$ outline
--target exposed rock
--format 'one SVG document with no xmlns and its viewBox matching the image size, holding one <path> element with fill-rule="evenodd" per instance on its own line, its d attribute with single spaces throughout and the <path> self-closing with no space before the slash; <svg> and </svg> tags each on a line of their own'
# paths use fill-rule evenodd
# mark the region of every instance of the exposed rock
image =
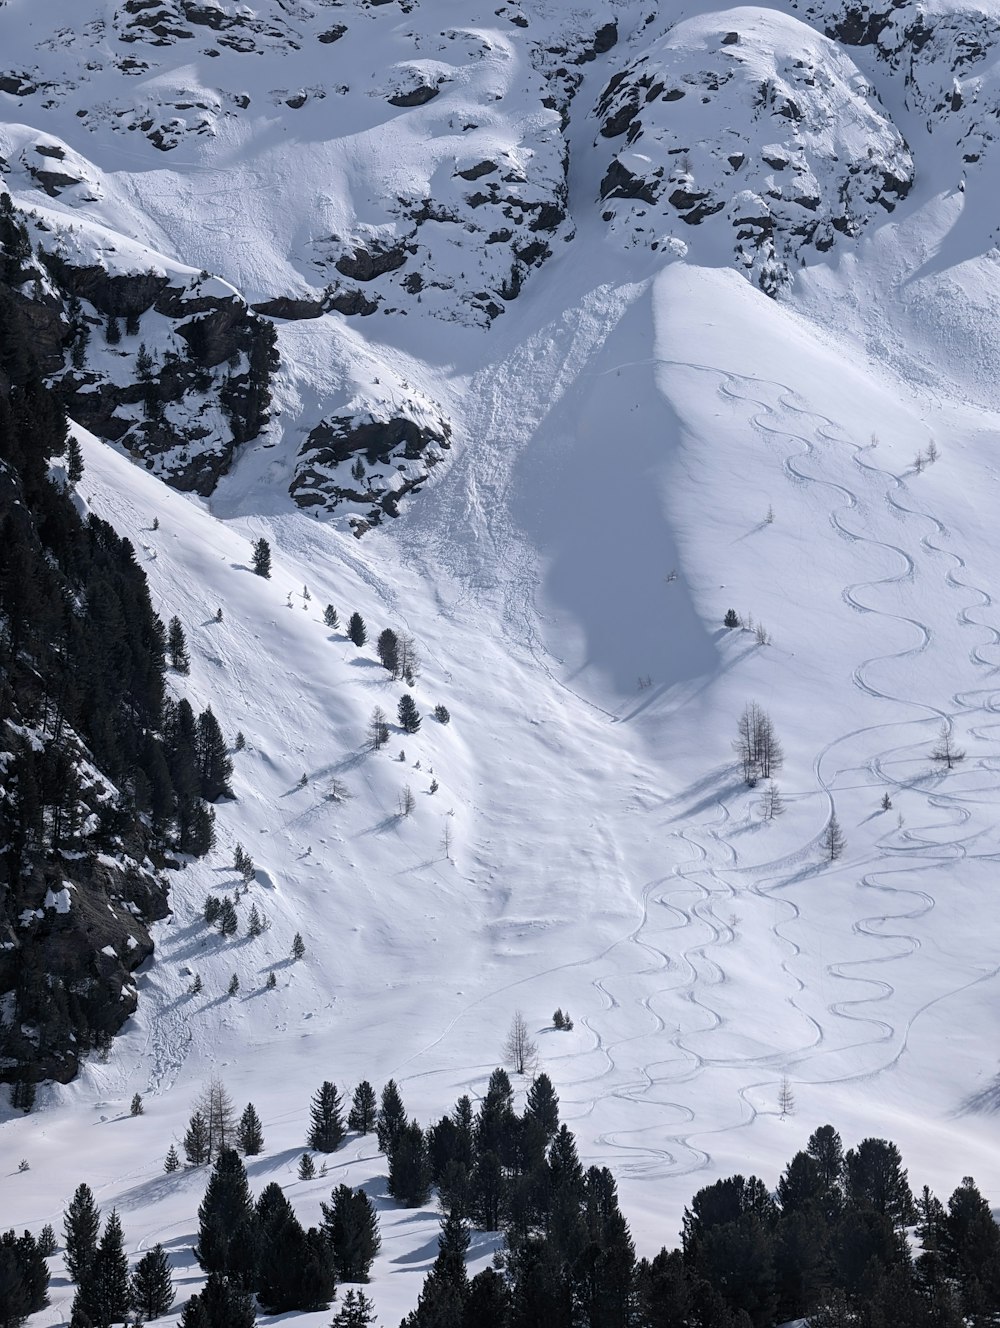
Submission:
<svg viewBox="0 0 1000 1328">
<path fill-rule="evenodd" d="M 294 321 L 319 317 L 324 313 L 324 301 L 280 296 L 252 305 L 254 312 L 272 318 Z"/>
<path fill-rule="evenodd" d="M 404 245 L 390 246 L 383 246 L 373 242 L 368 248 L 357 246 L 352 255 L 343 255 L 335 264 L 337 271 L 350 279 L 369 282 L 402 266 L 406 262 L 409 252 Z"/>
<path fill-rule="evenodd" d="M 420 106 L 426 104 L 438 95 L 440 90 L 436 85 L 420 84 L 405 92 L 401 92 L 391 95 L 387 99 L 390 104 L 398 108 L 407 108 Z"/>
</svg>

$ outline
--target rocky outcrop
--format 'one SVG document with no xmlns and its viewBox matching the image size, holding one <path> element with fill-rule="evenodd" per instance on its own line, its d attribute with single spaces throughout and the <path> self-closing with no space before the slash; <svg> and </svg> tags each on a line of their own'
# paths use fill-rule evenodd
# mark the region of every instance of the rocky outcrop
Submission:
<svg viewBox="0 0 1000 1328">
<path fill-rule="evenodd" d="M 398 516 L 400 501 L 409 494 L 417 492 L 451 445 L 451 426 L 428 408 L 410 415 L 375 416 L 370 410 L 332 416 L 321 421 L 310 433 L 301 450 L 289 492 L 297 504 L 303 508 L 345 513 L 354 532 L 359 535 L 379 524 L 384 516 Z"/>
<path fill-rule="evenodd" d="M 913 164 L 906 144 L 854 64 L 834 44 L 796 20 L 772 11 L 755 11 L 744 33 L 710 16 L 678 22 L 643 55 L 611 78 L 597 105 L 597 150 L 624 140 L 607 164 L 600 189 L 604 219 L 623 246 L 698 248 L 697 228 L 713 228 L 709 246 L 731 245 L 734 263 L 771 296 L 778 293 L 810 251 L 819 255 L 891 212 L 913 183 Z"/>
</svg>

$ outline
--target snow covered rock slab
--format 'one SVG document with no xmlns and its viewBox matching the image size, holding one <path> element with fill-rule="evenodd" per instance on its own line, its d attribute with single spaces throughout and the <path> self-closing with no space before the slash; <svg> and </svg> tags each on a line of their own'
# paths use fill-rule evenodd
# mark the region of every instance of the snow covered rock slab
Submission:
<svg viewBox="0 0 1000 1328">
<path fill-rule="evenodd" d="M 837 46 L 796 19 L 747 6 L 680 22 L 609 82 L 598 103 L 598 149 L 614 147 L 601 184 L 604 220 L 623 245 L 658 248 L 681 237 L 697 256 L 715 259 L 720 242 L 739 268 L 770 294 L 776 294 L 808 252 L 826 252 L 842 237 L 852 238 L 892 210 L 913 184 L 913 164 L 907 145 L 880 105 L 865 77 Z M 705 223 L 706 241 L 693 231 Z"/>
</svg>

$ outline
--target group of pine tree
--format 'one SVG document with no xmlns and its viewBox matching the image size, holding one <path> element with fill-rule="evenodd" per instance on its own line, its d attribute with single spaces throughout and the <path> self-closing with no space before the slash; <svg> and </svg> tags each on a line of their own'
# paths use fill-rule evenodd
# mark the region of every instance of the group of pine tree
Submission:
<svg viewBox="0 0 1000 1328">
<path fill-rule="evenodd" d="M 316 1175 L 311 1153 L 331 1154 L 351 1132 L 373 1133 L 388 1162 L 387 1194 L 405 1207 L 423 1206 L 435 1194 L 443 1214 L 437 1254 L 414 1308 L 400 1328 L 763 1328 L 805 1317 L 811 1328 L 983 1328 L 1000 1323 L 1000 1231 L 983 1196 L 967 1176 L 944 1206 L 926 1187 L 915 1201 L 898 1148 L 886 1139 L 868 1138 L 847 1152 L 832 1125 L 819 1127 L 787 1165 L 773 1191 L 757 1176 L 734 1175 L 698 1190 L 685 1212 L 680 1247 L 638 1260 L 610 1170 L 581 1164 L 573 1135 L 560 1121 L 558 1097 L 545 1073 L 533 1078 L 519 1113 L 508 1072 L 497 1068 L 477 1105 L 464 1095 L 450 1112 L 426 1128 L 407 1116 L 398 1086 L 390 1079 L 379 1098 L 367 1080 L 358 1085 L 346 1115 L 338 1088 L 327 1080 L 311 1101 L 300 1178 Z M 190 1163 L 213 1163 L 199 1212 L 195 1256 L 209 1279 L 182 1309 L 181 1328 L 253 1328 L 257 1313 L 315 1312 L 331 1306 L 339 1282 L 365 1283 L 381 1243 L 375 1205 L 364 1189 L 335 1185 L 318 1226 L 305 1229 L 281 1186 L 271 1181 L 254 1200 L 242 1156 L 264 1151 L 263 1125 L 251 1103 L 238 1119 L 223 1085 L 214 1079 L 200 1099 L 185 1146 Z M 70 1328 L 110 1328 L 117 1323 L 150 1321 L 170 1311 L 174 1296 L 166 1253 L 157 1245 L 129 1269 L 120 1222 L 113 1211 L 104 1224 L 89 1187 L 79 1186 L 65 1214 L 65 1261 L 76 1288 Z M 56 1250 L 51 1228 L 37 1238 L 8 1232 L 0 1241 L 0 1328 L 15 1328 L 47 1301 L 47 1257 Z M 361 1328 L 375 1322 L 370 1301 L 354 1287 L 341 1297 L 331 1328 Z M 465 1261 L 473 1230 L 502 1233 L 503 1245 L 491 1265 L 470 1278 Z M 165 1170 L 181 1165 L 172 1145 Z"/>
<path fill-rule="evenodd" d="M 0 795 L 0 922 L 19 942 L 13 1018 L 0 1024 L 0 1054 L 6 1054 L 5 1029 L 33 1026 L 44 1042 L 47 1029 L 71 1027 L 77 1050 L 86 1050 L 98 1040 L 69 982 L 39 980 L 48 968 L 42 950 L 47 928 L 75 926 L 72 915 L 26 930 L 16 925 L 23 909 L 37 907 L 50 875 L 67 876 L 86 891 L 89 877 L 71 862 L 124 850 L 136 861 L 161 861 L 167 849 L 199 854 L 210 848 L 214 836 L 211 802 L 227 794 L 231 765 L 218 723 L 209 709 L 197 716 L 187 700 L 172 701 L 164 689 L 169 638 L 150 601 L 147 582 L 131 543 L 98 517 L 81 515 L 71 490 L 83 473 L 82 457 L 55 392 L 46 386 L 31 352 L 32 328 L 19 292 L 32 251 L 26 232 L 6 194 L 0 196 L 0 760 L 4 773 Z M 63 472 L 50 472 L 50 461 L 65 456 Z M 20 1079 L 17 1066 L 2 1077 Z"/>
</svg>

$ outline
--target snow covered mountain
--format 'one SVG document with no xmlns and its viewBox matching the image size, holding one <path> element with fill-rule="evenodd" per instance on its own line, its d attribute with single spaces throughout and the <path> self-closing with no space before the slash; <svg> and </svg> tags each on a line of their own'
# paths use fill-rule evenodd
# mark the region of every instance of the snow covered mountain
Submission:
<svg viewBox="0 0 1000 1328">
<path fill-rule="evenodd" d="M 832 1 L 716 9 L 694 0 L 669 13 L 640 0 L 469 6 L 446 0 L 272 0 L 254 5 L 170 0 L 0 2 L 0 149 L 3 185 L 31 229 L 33 275 L 16 292 L 37 325 L 37 350 L 77 424 L 86 464 L 78 500 L 133 541 L 161 618 L 180 617 L 193 661 L 182 691 L 245 740 L 211 854 L 170 873 L 173 916 L 153 928 L 157 956 L 138 973 L 139 1006 L 109 1055 L 1 1127 L 8 1173 L 7 1222 L 34 1229 L 57 1218 L 78 1178 L 123 1213 L 133 1249 L 169 1239 L 190 1291 L 201 1274 L 185 1257 L 204 1176 L 162 1177 L 162 1157 L 211 1071 L 261 1111 L 269 1148 L 258 1178 L 279 1178 L 316 1211 L 331 1181 L 294 1181 L 309 1097 L 320 1081 L 398 1080 L 409 1112 L 426 1121 L 485 1087 L 515 1008 L 523 1011 L 585 1160 L 612 1167 L 641 1252 L 672 1242 L 692 1189 L 734 1169 L 767 1177 L 826 1119 L 845 1135 L 896 1138 L 916 1179 L 947 1193 L 966 1172 L 1000 1205 L 994 1040 L 1000 630 L 993 506 L 1000 427 L 1000 273 L 993 164 L 1000 9 L 933 0 L 882 7 Z M 387 1211 L 373 1297 L 385 1324 L 413 1306 L 437 1220 Z M 784 748 L 778 817 L 743 780 L 732 744 L 749 701 L 764 707 Z M 411 691 L 424 722 L 408 736 L 394 722 L 404 683 L 380 668 L 373 643 L 385 626 L 413 636 L 421 663 Z M 224 940 L 201 921 L 206 894 L 233 891 L 236 844 L 257 864 L 236 939 Z M 358 1184 L 382 1174 L 370 1140 L 337 1154 L 337 1177 Z M 270 581 L 250 571 L 251 542 L 265 537 L 274 555 Z M 373 705 L 390 718 L 389 746 L 368 750 Z M 38 1323 L 64 1323 L 72 1290 L 62 1286 Z M 253 903 L 272 923 L 259 938 L 245 931 Z M 953 767 L 937 758 L 943 733 L 965 755 Z M 346 638 L 352 611 L 368 625 L 361 649 Z M 573 1013 L 571 1033 L 550 1027 L 556 1005 Z M 833 815 L 847 846 L 830 860 Z M 121 1120 L 138 1090 L 147 1113 Z"/>
</svg>

